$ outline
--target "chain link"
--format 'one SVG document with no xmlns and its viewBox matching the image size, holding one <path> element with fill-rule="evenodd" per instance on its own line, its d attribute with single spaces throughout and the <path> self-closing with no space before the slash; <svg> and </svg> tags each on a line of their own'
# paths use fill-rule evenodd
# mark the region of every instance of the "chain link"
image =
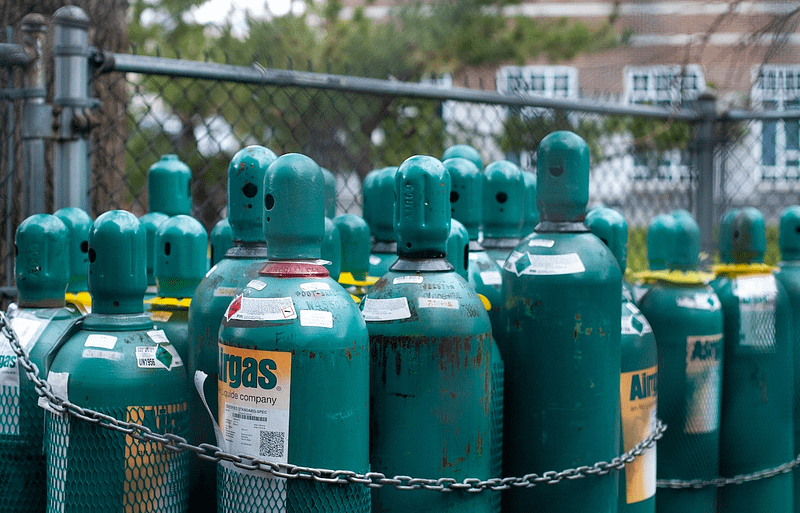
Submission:
<svg viewBox="0 0 800 513">
<path fill-rule="evenodd" d="M 461 491 L 475 493 L 487 490 L 499 491 L 515 488 L 529 488 L 544 484 L 554 484 L 564 480 L 573 480 L 595 475 L 603 475 L 622 469 L 655 444 L 667 427 L 658 419 L 652 433 L 629 451 L 607 462 L 603 461 L 594 464 L 560 471 L 549 471 L 540 475 L 533 473 L 524 476 L 486 479 L 468 478 L 459 481 L 447 477 L 432 479 L 398 475 L 391 477 L 379 472 L 368 472 L 362 475 L 352 471 L 313 468 L 267 461 L 244 454 L 228 454 L 215 445 L 204 443 L 194 447 L 182 437 L 171 434 L 158 434 L 143 425 L 121 421 L 115 418 L 77 405 L 55 394 L 50 384 L 39 376 L 39 369 L 30 360 L 4 313 L 0 312 L 0 333 L 7 338 L 29 380 L 33 382 L 38 395 L 45 398 L 52 410 L 120 432 L 142 441 L 159 443 L 169 450 L 177 452 L 190 451 L 202 459 L 215 462 L 226 461 L 242 469 L 264 471 L 281 478 L 309 480 L 329 484 L 360 484 L 372 488 L 391 486 L 401 490 L 413 490 L 422 489 L 443 492 Z"/>
</svg>

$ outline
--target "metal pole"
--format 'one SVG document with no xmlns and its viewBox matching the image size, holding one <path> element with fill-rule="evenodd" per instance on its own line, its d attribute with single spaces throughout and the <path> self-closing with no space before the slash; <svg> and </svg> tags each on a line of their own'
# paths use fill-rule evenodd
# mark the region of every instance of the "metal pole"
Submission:
<svg viewBox="0 0 800 513">
<path fill-rule="evenodd" d="M 5 284 L 10 285 L 14 283 L 14 274 L 12 253 L 13 243 L 13 218 L 14 208 L 13 206 L 15 194 L 14 188 L 15 184 L 14 139 L 14 101 L 8 98 L 7 121 L 7 159 L 8 171 L 5 216 L 5 227 L 6 253 L 3 257 L 7 257 L 6 268 Z M 6 88 L 11 89 L 14 85 L 14 73 L 11 67 L 8 67 L 7 76 Z M 6 27 L 7 40 L 10 45 L 13 40 L 13 27 Z"/>
<path fill-rule="evenodd" d="M 90 98 L 87 79 L 90 53 L 88 42 L 88 28 L 90 21 L 85 12 L 77 6 L 65 6 L 57 10 L 54 15 L 54 104 L 60 108 L 58 140 L 55 146 L 54 171 L 54 208 L 77 207 L 89 211 L 89 181 L 90 171 L 87 136 L 73 129 L 73 124 L 76 114 L 82 115 L 95 104 Z"/>
<path fill-rule="evenodd" d="M 23 174 L 25 182 L 23 200 L 23 216 L 27 217 L 33 214 L 46 212 L 45 193 L 45 137 L 52 134 L 52 108 L 45 103 L 46 92 L 43 55 L 47 26 L 44 16 L 37 14 L 28 14 L 22 20 L 20 28 L 23 35 L 23 46 L 27 54 L 32 58 L 25 68 L 22 95 L 24 99 L 22 123 L 22 142 Z"/>
<path fill-rule="evenodd" d="M 714 158 L 716 135 L 715 131 L 717 114 L 717 98 L 713 94 L 704 93 L 697 99 L 695 104 L 700 120 L 696 125 L 695 139 L 696 165 L 698 179 L 697 198 L 697 220 L 701 230 L 701 251 L 705 252 L 710 255 L 714 253 L 715 247 L 713 230 L 718 217 L 716 201 Z"/>
</svg>

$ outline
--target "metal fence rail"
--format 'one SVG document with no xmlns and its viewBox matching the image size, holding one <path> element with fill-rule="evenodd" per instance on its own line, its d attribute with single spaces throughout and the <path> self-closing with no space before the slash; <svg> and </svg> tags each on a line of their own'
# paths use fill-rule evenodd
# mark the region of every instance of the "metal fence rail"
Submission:
<svg viewBox="0 0 800 513">
<path fill-rule="evenodd" d="M 460 87 L 436 79 L 420 83 L 275 68 L 260 62 L 237 65 L 118 53 L 91 49 L 73 34 L 59 33 L 56 19 L 55 58 L 71 59 L 87 68 L 86 76 L 52 64 L 56 78 L 53 106 L 38 107 L 37 126 L 22 132 L 31 99 L 22 94 L 24 73 L 31 65 L 22 45 L 0 44 L 0 49 L 0 137 L 4 148 L 0 155 L 0 274 L 4 288 L 13 285 L 13 234 L 34 194 L 41 195 L 45 211 L 52 211 L 82 196 L 92 217 L 115 207 L 141 214 L 147 211 L 146 170 L 165 153 L 175 153 L 193 169 L 193 213 L 209 229 L 225 212 L 227 163 L 236 151 L 247 144 L 262 144 L 279 154 L 297 152 L 307 154 L 338 177 L 338 212 L 361 213 L 361 180 L 371 169 L 398 164 L 413 154 L 441 155 L 446 146 L 458 143 L 471 144 L 481 151 L 486 163 L 503 158 L 517 162 L 525 171 L 535 172 L 536 147 L 543 136 L 556 129 L 573 129 L 588 141 L 592 157 L 590 205 L 603 204 L 619 209 L 629 221 L 629 266 L 636 270 L 646 266 L 645 229 L 652 216 L 681 207 L 694 213 L 702 227 L 704 251 L 713 252 L 715 223 L 726 208 L 750 205 L 760 208 L 772 226 L 785 206 L 796 202 L 800 186 L 800 160 L 790 139 L 796 135 L 800 110 L 754 112 L 739 110 L 718 113 L 714 97 L 702 97 L 679 108 L 501 94 L 495 91 Z M 41 144 L 42 178 L 34 178 L 22 144 L 35 137 Z M 86 84 L 86 98 L 58 96 L 70 80 Z M 672 133 L 672 144 L 665 147 L 657 137 L 666 132 Z M 776 240 L 777 230 L 770 225 L 767 237 Z M 766 261 L 775 262 L 774 243 Z"/>
</svg>

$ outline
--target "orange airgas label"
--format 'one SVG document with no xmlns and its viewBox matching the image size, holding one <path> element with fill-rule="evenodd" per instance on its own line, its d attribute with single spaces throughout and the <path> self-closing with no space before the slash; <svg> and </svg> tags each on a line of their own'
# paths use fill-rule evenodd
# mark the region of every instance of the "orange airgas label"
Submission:
<svg viewBox="0 0 800 513">
<path fill-rule="evenodd" d="M 656 420 L 657 388 L 657 366 L 630 372 L 621 372 L 620 396 L 623 446 L 625 452 L 630 450 L 654 431 Z M 656 491 L 656 449 L 654 445 L 625 467 L 624 471 L 626 488 L 626 503 L 640 502 L 653 496 Z"/>
</svg>

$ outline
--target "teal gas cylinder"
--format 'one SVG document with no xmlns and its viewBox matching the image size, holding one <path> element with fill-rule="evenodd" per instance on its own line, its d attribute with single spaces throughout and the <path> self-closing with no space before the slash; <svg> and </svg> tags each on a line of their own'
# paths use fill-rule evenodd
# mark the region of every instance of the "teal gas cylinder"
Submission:
<svg viewBox="0 0 800 513">
<path fill-rule="evenodd" d="M 450 233 L 447 240 L 447 252 L 446 257 L 457 273 L 466 280 L 468 280 L 469 246 L 469 235 L 464 225 L 455 219 L 451 219 Z"/>
<path fill-rule="evenodd" d="M 325 183 L 324 192 L 325 217 L 332 219 L 336 217 L 337 197 L 337 181 L 335 175 L 329 170 L 324 168 L 320 168 L 324 176 Z"/>
<path fill-rule="evenodd" d="M 521 229 L 525 219 L 524 205 L 525 185 L 521 170 L 514 164 L 508 161 L 503 160 L 490 163 L 484 170 L 483 199 L 483 238 L 481 242 L 489 255 L 502 267 L 506 259 L 519 242 L 521 235 Z"/>
<path fill-rule="evenodd" d="M 149 168 L 147 174 L 149 205 L 149 212 L 160 212 L 170 216 L 191 214 L 192 200 L 191 182 L 192 176 L 191 169 L 174 154 L 166 154 Z"/>
<path fill-rule="evenodd" d="M 163 330 L 184 361 L 188 361 L 189 348 L 188 329 L 188 312 L 195 290 L 208 271 L 206 253 L 208 235 L 202 224 L 191 216 L 179 215 L 170 218 L 160 225 L 155 236 L 155 254 L 154 271 L 158 293 L 156 297 L 149 301 L 147 312 L 157 328 Z"/>
<path fill-rule="evenodd" d="M 720 439 L 720 474 L 725 477 L 754 472 L 779 466 L 794 459 L 793 426 L 793 362 L 791 306 L 786 292 L 763 261 L 765 245 L 765 228 L 763 216 L 754 208 L 745 208 L 738 211 L 732 219 L 730 237 L 731 260 L 716 267 L 717 278 L 711 283 L 722 304 L 724 319 L 724 352 Z M 728 512 L 793 512 L 793 480 L 790 474 L 780 474 L 774 477 L 720 488 L 718 510 Z"/>
<path fill-rule="evenodd" d="M 134 214 L 123 211 L 109 211 L 98 217 L 89 233 L 89 288 L 93 301 L 93 310 L 76 329 L 64 336 L 49 369 L 48 380 L 55 393 L 79 405 L 124 421 L 141 424 L 156 432 L 188 436 L 189 423 L 188 404 L 189 389 L 182 360 L 163 332 L 155 329 L 151 320 L 143 311 L 143 297 L 146 287 L 145 258 L 146 238 L 144 229 Z M 72 416 L 48 411 L 46 415 L 47 477 L 47 512 L 125 511 L 186 512 L 189 454 L 170 451 L 160 444 L 142 441 L 118 431 L 108 430 Z"/>
<path fill-rule="evenodd" d="M 367 176 L 362 184 L 363 194 L 363 217 L 370 227 L 372 238 L 372 245 L 370 257 L 370 267 L 369 276 L 381 277 L 397 259 L 397 247 L 394 234 L 393 215 L 395 198 L 394 197 L 394 176 L 398 167 L 388 167 L 371 171 Z"/>
<path fill-rule="evenodd" d="M 443 153 L 441 160 L 443 162 L 452 158 L 463 158 L 471 162 L 481 173 L 483 170 L 483 163 L 481 154 L 477 149 L 469 145 L 461 144 L 448 147 Z"/>
<path fill-rule="evenodd" d="M 61 336 L 79 315 L 77 309 L 65 304 L 65 293 L 70 275 L 69 260 L 63 257 L 69 253 L 71 242 L 70 231 L 58 217 L 37 213 L 23 221 L 17 229 L 15 240 L 15 275 L 19 301 L 8 308 L 8 320 L 33 363 L 38 367 L 42 376 L 46 376 L 49 362 L 47 358 Z M 45 458 L 42 445 L 44 418 L 43 410 L 37 406 L 38 398 L 33 383 L 28 380 L 9 343 L 4 337 L 0 337 L 0 511 L 12 513 L 41 512 L 45 509 L 46 489 Z"/>
<path fill-rule="evenodd" d="M 631 289 L 636 303 L 646 294 L 651 284 L 649 279 L 645 277 L 650 271 L 661 271 L 667 268 L 666 261 L 671 249 L 668 244 L 672 230 L 674 230 L 676 222 L 675 218 L 670 214 L 661 214 L 654 217 L 650 222 L 648 226 L 647 237 L 647 249 L 648 271 L 638 276 Z"/>
<path fill-rule="evenodd" d="M 779 269 L 775 274 L 777 279 L 785 289 L 789 298 L 792 309 L 793 357 L 794 369 L 800 369 L 800 206 L 794 205 L 786 208 L 781 214 L 779 229 L 779 245 L 782 259 L 779 264 Z M 795 452 L 800 446 L 800 370 L 794 370 L 794 414 L 793 423 Z M 794 505 L 794 511 L 800 511 L 800 471 L 793 471 L 793 477 L 795 494 Z"/>
<path fill-rule="evenodd" d="M 323 176 L 315 161 L 297 153 L 280 156 L 268 169 L 264 178 L 263 233 L 268 245 L 268 259 L 258 274 L 231 303 L 222 321 L 219 337 L 219 414 L 222 444 L 230 452 L 257 456 L 273 462 L 332 469 L 344 469 L 362 473 L 369 471 L 369 347 L 365 323 L 355 303 L 320 263 L 320 247 L 324 232 Z M 224 462 L 219 465 L 219 512 L 281 512 L 285 511 L 330 512 L 368 512 L 370 508 L 370 489 L 361 485 L 331 485 L 303 480 L 291 480 L 245 471 Z"/>
<path fill-rule="evenodd" d="M 142 215 L 139 219 L 145 229 L 146 237 L 146 261 L 147 287 L 144 298 L 145 302 L 157 296 L 157 290 L 154 272 L 155 248 L 155 235 L 158 227 L 170 217 L 162 212 L 151 212 Z"/>
<path fill-rule="evenodd" d="M 276 157 L 270 149 L 253 145 L 240 150 L 231 160 L 228 170 L 228 217 L 233 235 L 233 246 L 225 253 L 225 257 L 212 267 L 197 287 L 189 311 L 189 333 L 190 349 L 187 371 L 198 392 L 192 394 L 191 412 L 192 416 L 191 440 L 194 445 L 202 443 L 217 444 L 213 424 L 201 399 L 200 389 L 210 412 L 217 413 L 218 335 L 221 321 L 230 302 L 259 271 L 267 257 L 266 246 L 262 233 L 263 178 L 266 170 Z M 216 464 L 193 456 L 190 486 L 189 511 L 199 511 L 217 503 L 216 484 Z"/>
<path fill-rule="evenodd" d="M 621 293 L 621 272 L 613 254 L 584 224 L 589 184 L 589 152 L 586 143 L 574 133 L 559 131 L 544 137 L 538 149 L 538 204 L 541 220 L 534 233 L 521 240 L 503 267 L 504 301 L 500 325 L 508 345 L 505 385 L 504 447 L 514 447 L 504 452 L 504 476 L 517 476 L 572 468 L 612 459 L 619 452 Z M 504 491 L 504 511 L 617 512 L 618 476 L 613 473 L 542 487 Z"/>
<path fill-rule="evenodd" d="M 444 161 L 445 169 L 449 172 L 452 185 L 450 196 L 451 212 L 452 218 L 462 222 L 467 229 L 470 239 L 468 258 L 468 281 L 478 293 L 483 295 L 488 301 L 490 306 L 488 312 L 493 327 L 497 324 L 502 300 L 502 279 L 499 266 L 478 241 L 483 215 L 482 203 L 483 175 L 473 163 L 465 158 L 455 157 Z"/>
<path fill-rule="evenodd" d="M 371 247 L 370 230 L 365 220 L 361 217 L 353 214 L 345 213 L 332 219 L 338 230 L 342 249 L 341 256 L 341 270 L 338 280 L 348 291 L 353 297 L 359 301 L 367 294 L 369 287 L 377 281 L 377 277 L 373 277 L 368 274 L 370 266 L 369 260 Z"/>
<path fill-rule="evenodd" d="M 73 305 L 83 313 L 91 312 L 91 298 L 88 292 L 88 236 L 92 223 L 92 219 L 84 210 L 74 207 L 65 207 L 53 213 L 69 228 L 70 240 L 68 251 L 69 257 L 69 284 L 67 288 L 66 299 L 67 303 Z"/>
<path fill-rule="evenodd" d="M 491 430 L 493 345 L 489 320 L 478 294 L 453 268 L 445 257 L 450 224 L 450 176 L 440 161 L 432 157 L 416 156 L 405 160 L 395 176 L 396 192 L 401 200 L 395 203 L 395 231 L 398 242 L 398 261 L 372 288 L 362 304 L 362 311 L 369 331 L 371 356 L 370 384 L 370 457 L 373 468 L 388 475 L 406 475 L 414 477 L 489 478 L 492 470 Z M 492 494 L 487 492 L 473 494 L 460 491 L 448 493 L 420 490 L 409 492 L 386 487 L 373 491 L 373 512 L 435 511 L 439 512 L 492 511 Z"/>
<path fill-rule="evenodd" d="M 623 287 L 622 306 L 620 404 L 621 408 L 621 452 L 627 452 L 643 439 L 652 434 L 657 416 L 658 368 L 656 339 L 647 320 L 634 303 Z M 620 512 L 654 513 L 656 504 L 656 451 L 654 447 L 649 449 L 636 460 L 625 467 L 620 473 L 618 507 Z M 586 215 L 586 226 L 611 249 L 623 274 L 626 268 L 627 254 L 627 223 L 622 215 L 614 209 L 599 206 Z"/>
<path fill-rule="evenodd" d="M 723 313 L 719 298 L 707 282 L 710 277 L 698 272 L 700 241 L 700 229 L 692 217 L 673 217 L 677 222 L 661 234 L 661 241 L 667 249 L 664 254 L 664 269 L 650 273 L 651 286 L 638 305 L 649 321 L 658 343 L 659 397 L 659 415 L 669 427 L 658 443 L 657 477 L 661 480 L 711 480 L 719 476 L 719 439 L 723 357 Z M 656 507 L 658 512 L 714 513 L 717 509 L 717 489 L 713 487 L 680 489 L 660 488 L 656 496 Z"/>
<path fill-rule="evenodd" d="M 537 195 L 537 182 L 536 177 L 533 173 L 527 172 L 523 172 L 523 178 L 525 186 L 524 221 L 521 232 L 522 235 L 525 236 L 531 233 L 539 222 L 539 214 L 536 201 Z"/>
<path fill-rule="evenodd" d="M 733 262 L 732 246 L 733 224 L 734 220 L 738 214 L 739 210 L 737 209 L 732 209 L 724 213 L 720 221 L 719 230 L 718 247 L 719 261 L 723 263 L 728 263 Z"/>
<path fill-rule="evenodd" d="M 215 265 L 224 258 L 225 254 L 233 245 L 233 232 L 229 220 L 225 218 L 217 222 L 210 233 L 210 262 L 211 266 Z"/>
<path fill-rule="evenodd" d="M 325 217 L 324 226 L 325 229 L 321 247 L 321 252 L 322 258 L 326 261 L 324 265 L 328 271 L 332 279 L 338 280 L 341 272 L 342 254 L 341 237 L 337 225 L 329 218 Z"/>
</svg>

